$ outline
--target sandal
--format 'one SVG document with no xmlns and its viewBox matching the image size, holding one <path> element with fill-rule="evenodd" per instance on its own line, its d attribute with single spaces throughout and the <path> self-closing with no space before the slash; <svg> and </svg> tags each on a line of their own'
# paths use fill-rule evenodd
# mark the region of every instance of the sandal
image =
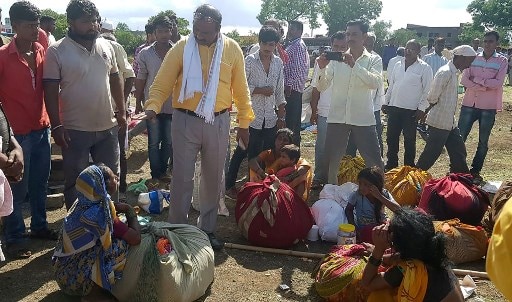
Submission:
<svg viewBox="0 0 512 302">
<path fill-rule="evenodd" d="M 149 192 L 150 191 L 157 190 L 159 187 L 159 180 L 153 178 L 146 181 L 146 185 Z"/>
<path fill-rule="evenodd" d="M 30 232 L 30 236 L 31 238 L 47 240 L 58 240 L 59 236 L 59 232 L 58 231 L 46 228 L 40 231 L 32 231 Z"/>
<path fill-rule="evenodd" d="M 5 251 L 8 256 L 15 259 L 27 259 L 31 257 L 32 255 L 31 251 L 28 249 L 19 244 L 9 244 L 6 249 Z"/>
</svg>

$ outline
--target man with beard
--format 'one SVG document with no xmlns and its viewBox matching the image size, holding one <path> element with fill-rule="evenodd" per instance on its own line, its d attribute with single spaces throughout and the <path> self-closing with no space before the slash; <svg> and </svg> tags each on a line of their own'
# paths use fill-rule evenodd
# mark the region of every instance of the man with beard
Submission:
<svg viewBox="0 0 512 302">
<path fill-rule="evenodd" d="M 62 148 L 64 171 L 66 180 L 64 193 L 66 206 L 69 210 L 76 198 L 75 181 L 80 172 L 89 165 L 89 153 L 94 162 L 102 162 L 114 171 L 119 171 L 119 158 L 118 129 L 126 126 L 125 105 L 123 95 L 123 91 L 113 48 L 106 39 L 97 39 L 99 32 L 99 13 L 95 5 L 89 0 L 71 0 L 66 10 L 69 28 L 66 36 L 51 46 L 47 51 L 43 77 L 46 104 L 52 127 L 52 135 L 56 144 Z M 114 101 L 118 111 L 114 114 L 111 97 Z"/>
</svg>

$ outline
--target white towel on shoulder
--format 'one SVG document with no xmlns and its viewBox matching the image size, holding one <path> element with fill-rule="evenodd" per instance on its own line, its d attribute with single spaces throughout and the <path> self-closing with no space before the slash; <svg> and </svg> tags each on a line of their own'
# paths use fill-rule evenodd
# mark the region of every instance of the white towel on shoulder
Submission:
<svg viewBox="0 0 512 302">
<path fill-rule="evenodd" d="M 214 113 L 218 87 L 220 76 L 220 69 L 225 37 L 221 34 L 217 40 L 212 62 L 210 66 L 206 87 L 203 87 L 203 81 L 201 65 L 201 59 L 199 53 L 199 48 L 193 34 L 189 36 L 184 49 L 183 60 L 183 77 L 181 89 L 178 102 L 183 104 L 184 100 L 192 98 L 196 92 L 203 94 L 195 111 L 196 114 L 205 119 L 205 122 L 213 124 L 214 120 Z"/>
</svg>

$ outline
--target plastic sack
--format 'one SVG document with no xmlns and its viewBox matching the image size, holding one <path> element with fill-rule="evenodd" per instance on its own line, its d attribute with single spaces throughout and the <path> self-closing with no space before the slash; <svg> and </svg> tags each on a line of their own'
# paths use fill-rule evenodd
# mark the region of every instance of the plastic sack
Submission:
<svg viewBox="0 0 512 302">
<path fill-rule="evenodd" d="M 385 187 L 398 203 L 403 206 L 415 206 L 419 203 L 424 186 L 432 178 L 431 174 L 420 169 L 408 166 L 403 166 L 401 167 L 395 168 L 385 173 Z"/>
<path fill-rule="evenodd" d="M 346 155 L 341 160 L 338 175 L 338 184 L 342 185 L 343 184 L 348 182 L 357 183 L 357 177 L 360 171 L 365 168 L 365 163 L 363 158 L 359 156 L 353 157 Z"/>
<path fill-rule="evenodd" d="M 147 193 L 140 193 L 138 197 L 138 204 L 142 209 L 151 214 L 161 214 L 164 208 L 169 207 L 170 197 L 170 192 L 166 190 L 157 190 Z"/>
<path fill-rule="evenodd" d="M 192 302 L 203 296 L 214 279 L 214 254 L 207 235 L 195 226 L 180 224 L 171 224 L 164 222 L 154 222 L 143 228 L 141 244 L 130 247 L 122 278 L 114 284 L 112 293 L 121 302 L 129 301 Z M 155 238 L 167 238 L 172 246 L 172 251 L 164 257 L 158 256 Z M 150 299 L 151 295 L 155 299 Z"/>
<path fill-rule="evenodd" d="M 348 223 L 344 210 L 335 200 L 329 199 L 321 199 L 315 202 L 311 208 L 312 213 L 319 231 L 319 234 L 322 240 L 330 242 L 337 242 L 337 232 L 339 224 Z"/>
<path fill-rule="evenodd" d="M 348 203 L 350 197 L 351 197 L 352 193 L 358 190 L 358 185 L 352 182 L 348 182 L 343 184 L 338 186 L 339 185 L 325 184 L 325 185 L 319 195 L 319 199 L 331 199 L 336 201 L 341 207 L 345 208 Z"/>
</svg>

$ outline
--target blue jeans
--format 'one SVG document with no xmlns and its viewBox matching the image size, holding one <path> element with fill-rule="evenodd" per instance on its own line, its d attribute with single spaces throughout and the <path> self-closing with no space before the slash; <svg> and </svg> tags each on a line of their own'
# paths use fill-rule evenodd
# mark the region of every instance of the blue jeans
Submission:
<svg viewBox="0 0 512 302">
<path fill-rule="evenodd" d="M 47 189 L 51 163 L 51 150 L 49 136 L 49 128 L 33 131 L 25 135 L 15 135 L 15 137 L 23 149 L 24 163 L 24 175 L 22 180 L 17 183 L 11 183 L 13 198 L 13 212 L 8 216 L 4 218 L 5 235 L 5 239 L 8 244 L 23 242 L 23 235 L 26 230 L 22 213 L 22 205 L 26 198 L 30 199 L 31 213 L 31 221 L 30 228 L 32 232 L 44 231 L 47 227 L 46 212 L 46 203 Z"/>
<path fill-rule="evenodd" d="M 327 183 L 327 171 L 325 171 L 325 164 L 321 164 L 325 159 L 325 146 L 327 127 L 327 117 L 325 117 L 318 115 L 317 120 L 317 133 L 315 145 L 315 164 L 314 177 L 314 181 L 321 183 Z"/>
<path fill-rule="evenodd" d="M 488 143 L 491 132 L 495 122 L 496 110 L 492 109 L 480 109 L 472 107 L 462 106 L 461 109 L 458 124 L 462 138 L 465 142 L 472 128 L 473 122 L 478 121 L 479 125 L 479 140 L 477 149 L 474 158 L 473 157 L 471 172 L 480 173 L 482 169 L 488 149 Z"/>
<path fill-rule="evenodd" d="M 148 154 L 150 163 L 151 177 L 157 179 L 165 175 L 167 171 L 170 159 L 172 160 L 171 124 L 173 115 L 161 113 L 154 119 L 146 121 L 147 125 L 148 139 Z"/>
</svg>

